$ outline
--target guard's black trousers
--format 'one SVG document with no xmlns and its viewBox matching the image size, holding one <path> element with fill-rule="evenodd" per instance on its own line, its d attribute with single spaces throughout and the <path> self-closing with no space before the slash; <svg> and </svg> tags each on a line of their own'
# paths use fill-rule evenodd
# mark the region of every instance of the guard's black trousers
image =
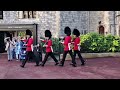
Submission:
<svg viewBox="0 0 120 90">
<path fill-rule="evenodd" d="M 37 53 L 39 54 L 34 55 L 34 58 L 36 62 L 36 65 L 39 65 L 40 62 L 42 62 L 42 53 L 40 52 Z"/>
<path fill-rule="evenodd" d="M 36 63 L 37 67 L 41 61 L 42 63 L 42 50 L 39 49 L 41 48 L 34 47 L 33 51 L 34 55 L 34 59 Z"/>
<path fill-rule="evenodd" d="M 79 58 L 80 59 L 82 64 L 84 64 L 85 61 L 84 60 L 82 56 L 81 55 L 80 51 L 78 50 L 74 50 L 74 59 L 75 61 L 76 55 L 77 53 Z"/>
<path fill-rule="evenodd" d="M 27 51 L 26 54 L 25 60 L 22 61 L 22 66 L 25 66 L 26 62 L 33 56 L 33 52 L 31 51 Z"/>
<path fill-rule="evenodd" d="M 72 59 L 72 63 L 75 64 L 76 64 L 75 59 L 74 61 L 74 57 L 72 53 L 72 50 L 68 51 L 64 51 L 63 56 L 63 57 L 60 63 L 63 65 L 64 65 L 65 60 L 67 53 L 69 53 Z"/>
<path fill-rule="evenodd" d="M 42 62 L 43 66 L 45 64 L 49 56 L 51 56 L 53 60 L 57 63 L 58 61 L 55 57 L 53 53 L 51 52 L 47 52 L 45 55 L 45 57 L 43 61 Z"/>
</svg>

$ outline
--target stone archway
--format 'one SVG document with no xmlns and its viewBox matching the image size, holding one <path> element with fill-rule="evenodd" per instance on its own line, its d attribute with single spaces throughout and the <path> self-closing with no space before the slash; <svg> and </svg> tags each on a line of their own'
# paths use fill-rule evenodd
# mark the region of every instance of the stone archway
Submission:
<svg viewBox="0 0 120 90">
<path fill-rule="evenodd" d="M 4 43 L 4 39 L 6 36 L 9 37 L 7 36 L 12 37 L 9 32 L 13 32 L 13 34 L 12 35 L 16 34 L 14 32 L 20 32 L 21 30 L 21 32 L 26 30 L 27 29 L 31 30 L 33 33 L 34 45 L 38 44 L 37 43 L 37 24 L 0 24 L 0 37 L 1 35 L 0 42 L 1 42 L 0 45 L 0 53 L 2 53 L 6 50 L 4 50 L 5 48 Z"/>
</svg>

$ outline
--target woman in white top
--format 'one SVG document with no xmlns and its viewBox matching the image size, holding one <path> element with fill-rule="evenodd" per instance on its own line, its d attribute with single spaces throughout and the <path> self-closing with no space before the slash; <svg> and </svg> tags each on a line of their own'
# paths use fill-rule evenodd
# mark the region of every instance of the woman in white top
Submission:
<svg viewBox="0 0 120 90">
<path fill-rule="evenodd" d="M 13 43 L 14 44 L 10 39 L 10 37 L 8 37 L 4 39 L 6 44 L 6 46 L 5 50 L 7 51 L 8 57 L 8 61 L 12 61 L 13 60 L 12 53 L 14 47 Z"/>
</svg>

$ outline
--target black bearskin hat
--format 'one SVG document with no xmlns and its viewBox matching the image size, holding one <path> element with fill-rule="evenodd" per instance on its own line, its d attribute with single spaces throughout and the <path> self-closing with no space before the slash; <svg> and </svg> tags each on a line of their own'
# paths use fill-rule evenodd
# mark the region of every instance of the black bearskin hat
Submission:
<svg viewBox="0 0 120 90">
<path fill-rule="evenodd" d="M 28 29 L 26 31 L 26 35 L 28 35 L 32 36 L 32 32 Z"/>
<path fill-rule="evenodd" d="M 69 27 L 65 27 L 64 32 L 66 34 L 69 36 L 71 35 L 71 29 Z"/>
<path fill-rule="evenodd" d="M 45 37 L 47 37 L 51 38 L 52 36 L 51 32 L 49 31 L 51 30 L 46 30 L 45 33 Z"/>
<path fill-rule="evenodd" d="M 77 37 L 80 36 L 80 33 L 78 29 L 74 29 L 73 32 L 73 34 L 77 36 Z"/>
</svg>

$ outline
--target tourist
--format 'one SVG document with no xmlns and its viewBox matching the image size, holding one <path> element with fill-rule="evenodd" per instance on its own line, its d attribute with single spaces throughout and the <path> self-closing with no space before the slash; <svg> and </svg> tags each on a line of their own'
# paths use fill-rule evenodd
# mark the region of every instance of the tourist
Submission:
<svg viewBox="0 0 120 90">
<path fill-rule="evenodd" d="M 16 59 L 16 54 L 15 50 L 17 41 L 15 37 L 12 38 L 13 48 L 12 55 L 13 59 Z"/>
<path fill-rule="evenodd" d="M 49 56 L 51 56 L 55 62 L 55 65 L 58 65 L 59 64 L 57 59 L 55 57 L 53 53 L 52 42 L 51 38 L 52 36 L 50 31 L 48 30 L 45 31 L 45 36 L 46 40 L 41 39 L 39 39 L 45 43 L 43 46 L 44 47 L 46 47 L 46 53 L 44 59 L 40 65 L 43 66 L 44 66 Z"/>
<path fill-rule="evenodd" d="M 85 61 L 81 55 L 80 50 L 80 39 L 79 35 L 80 37 L 80 32 L 76 29 L 73 30 L 74 40 L 72 42 L 74 46 L 74 61 L 76 57 L 76 54 L 78 54 L 79 58 L 80 59 L 82 64 L 80 65 L 85 65 Z M 73 64 L 72 62 L 71 66 Z"/>
<path fill-rule="evenodd" d="M 63 42 L 61 42 L 64 46 L 63 58 L 62 59 L 60 62 L 59 66 L 64 66 L 64 63 L 67 53 L 69 53 L 72 59 L 72 63 L 74 64 L 72 64 L 75 68 L 76 66 L 76 62 L 75 64 L 74 58 L 72 53 L 71 42 L 71 35 L 70 37 L 71 33 L 71 29 L 69 27 L 65 27 L 64 32 L 66 35 Z"/>
<path fill-rule="evenodd" d="M 21 44 L 20 37 L 18 37 L 16 41 L 15 51 L 16 55 L 17 62 L 20 58 L 20 56 Z"/>
<path fill-rule="evenodd" d="M 11 37 L 6 37 L 4 40 L 6 44 L 6 46 L 5 50 L 7 51 L 8 57 L 8 61 L 12 61 L 13 59 L 13 55 L 12 57 L 13 53 L 13 43 L 10 38 Z"/>
<path fill-rule="evenodd" d="M 25 40 L 22 36 L 20 39 L 19 46 L 19 50 L 20 48 L 19 53 L 19 57 L 20 61 L 25 60 L 26 54 L 26 46 L 23 45 L 26 43 L 26 38 Z"/>
<path fill-rule="evenodd" d="M 32 34 L 33 33 L 29 30 L 26 30 L 26 32 L 27 40 L 25 45 L 26 47 L 26 56 L 25 60 L 22 61 L 22 65 L 19 66 L 24 67 L 26 63 L 29 59 L 33 53 L 32 50 L 31 46 L 33 45 L 33 38 L 31 38 Z"/>
</svg>

